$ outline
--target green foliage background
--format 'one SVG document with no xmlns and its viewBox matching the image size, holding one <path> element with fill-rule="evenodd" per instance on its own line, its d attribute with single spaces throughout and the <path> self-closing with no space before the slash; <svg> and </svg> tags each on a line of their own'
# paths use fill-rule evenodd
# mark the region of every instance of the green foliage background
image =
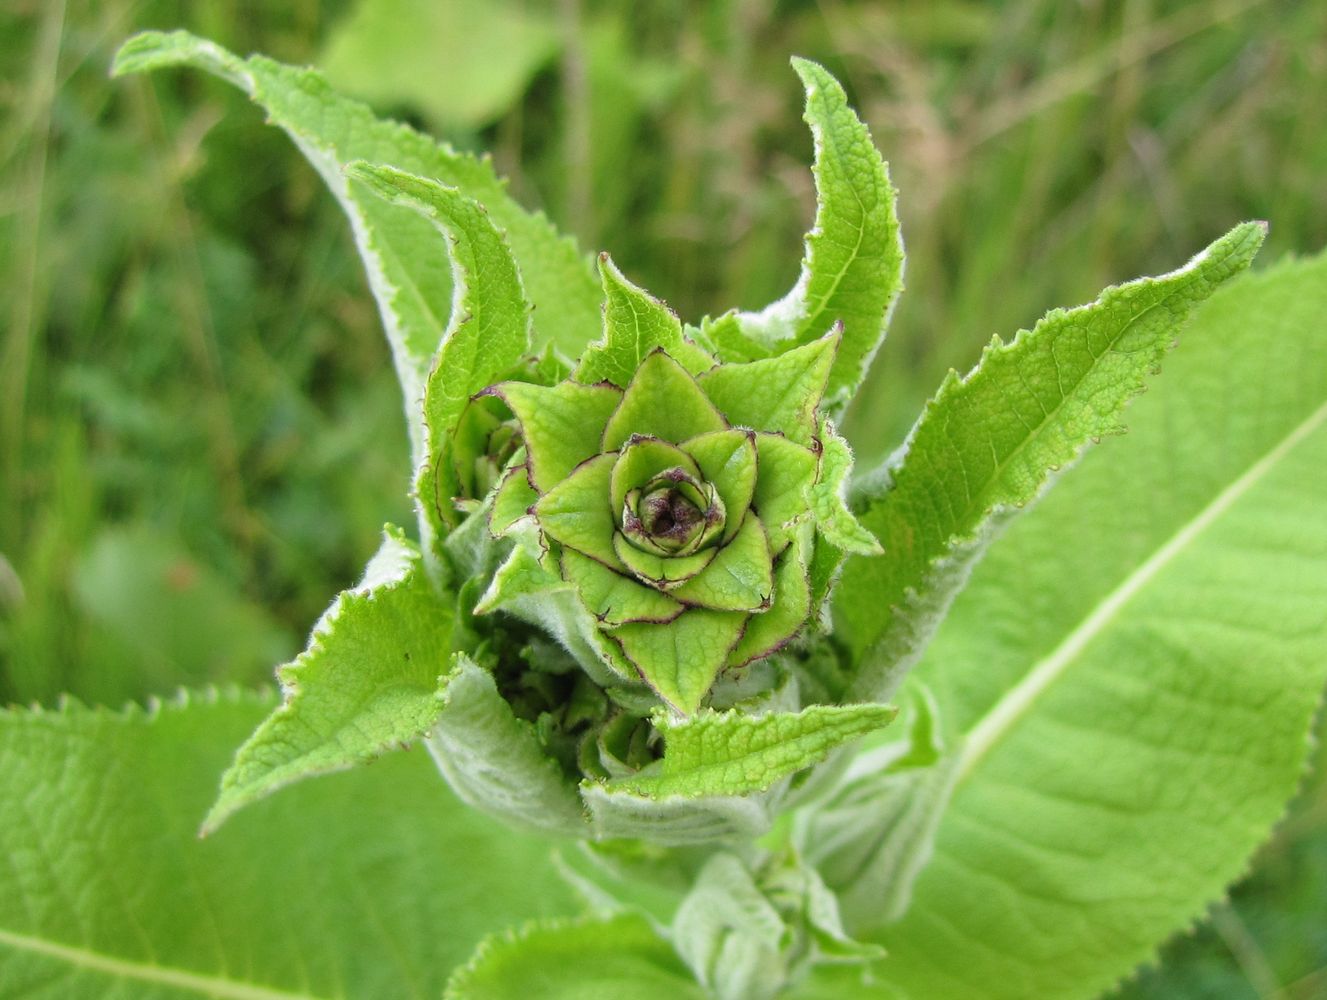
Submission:
<svg viewBox="0 0 1327 1000">
<path fill-rule="evenodd" d="M 383 521 L 408 521 L 405 432 L 385 342 L 343 219 L 312 170 L 239 94 L 192 73 L 108 82 L 110 53 L 136 29 L 187 27 L 237 50 L 326 66 L 335 85 L 470 149 L 490 149 L 514 191 L 693 320 L 735 306 L 758 308 L 791 284 L 813 197 L 792 52 L 823 61 L 843 81 L 893 167 L 909 257 L 906 290 L 869 388 L 856 402 L 846 428 L 865 465 L 890 450 L 949 365 L 965 371 L 990 335 L 1028 325 L 1049 307 L 1087 301 L 1102 285 L 1169 267 L 1242 218 L 1272 222 L 1263 261 L 1327 244 L 1327 6 L 1284 2 L 847 2 L 686 2 L 311 0 L 269 5 L 175 0 L 9 0 L 0 14 L 0 702 L 52 704 L 62 690 L 104 705 L 209 682 L 263 683 L 375 548 Z M 1327 795 L 1315 778 L 1251 875 L 1205 930 L 1170 947 L 1166 964 L 1130 989 L 1137 996 L 1309 998 L 1327 989 Z M 429 32 L 393 33 L 393 14 L 427 11 Z"/>
</svg>

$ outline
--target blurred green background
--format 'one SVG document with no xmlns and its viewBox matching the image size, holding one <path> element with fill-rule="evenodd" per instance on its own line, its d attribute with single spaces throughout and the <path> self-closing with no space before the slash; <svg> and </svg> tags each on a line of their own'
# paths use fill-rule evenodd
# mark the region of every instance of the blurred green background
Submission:
<svg viewBox="0 0 1327 1000">
<path fill-rule="evenodd" d="M 109 81 L 106 71 L 116 45 L 136 29 L 186 27 L 233 48 L 324 67 L 336 86 L 470 150 L 490 150 L 520 200 L 544 209 L 588 250 L 610 249 L 624 270 L 692 320 L 736 306 L 759 308 L 792 284 L 813 206 L 810 155 L 790 53 L 822 60 L 841 78 L 892 164 L 909 256 L 906 291 L 868 389 L 856 402 L 848 429 L 864 461 L 888 453 L 947 367 L 968 368 L 984 340 L 1031 324 L 1047 307 L 1085 302 L 1105 283 L 1172 268 L 1241 218 L 1272 222 L 1264 260 L 1327 244 L 1327 4 L 1237 0 L 838 2 L 595 2 L 591 0 L 298 0 L 283 4 L 214 0 L 4 0 L 0 23 L 0 702 L 53 702 L 64 690 L 104 704 L 212 682 L 263 683 L 374 549 L 383 521 L 409 522 L 404 424 L 384 341 L 344 220 L 311 168 L 241 95 L 195 73 Z M 1203 930 L 1168 947 L 1164 964 L 1127 990 L 1138 997 L 1327 997 L 1327 795 L 1316 778 L 1235 896 Z"/>
</svg>

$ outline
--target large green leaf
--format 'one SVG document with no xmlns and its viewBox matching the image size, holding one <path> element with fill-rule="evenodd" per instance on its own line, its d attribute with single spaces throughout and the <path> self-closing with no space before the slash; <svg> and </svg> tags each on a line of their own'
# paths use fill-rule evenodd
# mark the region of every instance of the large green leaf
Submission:
<svg viewBox="0 0 1327 1000">
<path fill-rule="evenodd" d="M 861 382 L 884 336 L 889 314 L 902 286 L 903 250 L 895 208 L 896 195 L 884 164 L 866 127 L 848 105 L 843 88 L 822 66 L 796 57 L 792 62 L 806 89 L 805 117 L 815 141 L 815 178 L 819 203 L 814 225 L 805 238 L 806 252 L 799 281 L 787 296 L 757 314 L 738 314 L 721 321 L 710 330 L 726 360 L 750 360 L 766 353 L 778 353 L 819 338 L 837 322 L 843 323 L 842 339 L 829 376 L 827 398 L 842 405 Z"/>
<path fill-rule="evenodd" d="M 1310 723 L 1327 677 L 1327 449 L 1327 257 L 1285 264 L 1222 289 L 1201 310 L 1161 382 L 1132 410 L 1130 435 L 1097 450 L 1029 517 L 1021 520 L 990 550 L 917 672 L 935 691 L 960 759 L 954 794 L 904 920 L 879 934 L 891 955 L 881 970 L 907 996 L 1090 997 L 1151 955 L 1158 941 L 1191 921 L 1240 874 L 1297 786 L 1306 763 Z"/>
<path fill-rule="evenodd" d="M 278 672 L 286 699 L 242 746 L 223 778 L 220 795 L 206 822 L 212 830 L 236 810 L 301 778 L 351 767 L 425 735 L 442 711 L 441 679 L 449 669 L 453 610 L 438 600 L 424 572 L 417 551 L 397 535 L 388 535 L 358 588 L 341 593 L 316 626 L 306 651 Z"/>
<path fill-rule="evenodd" d="M 545 843 L 510 832 L 457 803 L 422 752 L 394 756 L 375 767 L 308 784 L 257 806 L 205 841 L 196 838 L 197 825 L 231 749 L 272 706 L 270 695 L 202 696 L 123 714 L 68 705 L 57 711 L 0 711 L 0 924 L 0 993 L 6 996 L 88 997 L 163 1000 L 210 997 L 246 1000 L 439 996 L 450 970 L 463 961 L 484 935 L 528 918 L 570 915 L 575 906 L 550 863 Z"/>
<path fill-rule="evenodd" d="M 962 379 L 952 372 L 923 413 L 899 458 L 886 468 L 859 520 L 883 545 L 885 557 L 849 559 L 834 601 L 836 637 L 848 646 L 859 671 L 855 694 L 862 699 L 885 697 L 898 676 L 913 663 L 970 570 L 1000 526 L 1041 494 L 1053 472 L 1066 466 L 1093 440 L 1121 431 L 1120 411 L 1155 369 L 1193 308 L 1250 261 L 1265 236 L 1265 226 L 1249 222 L 1234 229 L 1176 272 L 1107 289 L 1093 305 L 1051 312 L 1030 332 L 1022 331 L 1009 343 L 993 340 L 975 370 Z"/>
<path fill-rule="evenodd" d="M 210 41 L 178 32 L 145 32 L 127 41 L 115 58 L 116 75 L 174 66 L 189 66 L 210 72 L 243 90 L 266 111 L 271 121 L 286 131 L 323 178 L 348 215 L 388 334 L 403 387 L 416 458 L 422 460 L 424 440 L 416 409 L 431 364 L 451 312 L 452 288 L 447 246 L 432 224 L 409 208 L 384 202 L 342 171 L 348 163 L 358 160 L 381 163 L 452 186 L 484 205 L 509 242 L 524 278 L 526 294 L 536 307 L 536 335 L 574 358 L 599 328 L 599 290 L 587 263 L 570 240 L 559 236 L 545 217 L 525 211 L 507 193 L 488 160 L 460 153 L 398 123 L 376 119 L 368 107 L 336 95 L 316 71 L 287 66 L 257 55 L 244 60 Z"/>
</svg>

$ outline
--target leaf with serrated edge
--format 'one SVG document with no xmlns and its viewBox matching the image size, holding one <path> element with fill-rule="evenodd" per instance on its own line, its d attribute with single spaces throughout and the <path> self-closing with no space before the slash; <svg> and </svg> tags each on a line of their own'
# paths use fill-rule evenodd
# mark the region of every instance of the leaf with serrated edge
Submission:
<svg viewBox="0 0 1327 1000">
<path fill-rule="evenodd" d="M 316 626 L 306 651 L 279 671 L 285 700 L 237 752 L 234 761 L 223 776 L 219 796 L 203 825 L 210 832 L 237 810 L 299 779 L 355 766 L 423 736 L 438 717 L 440 678 L 448 671 L 452 610 L 435 596 L 417 554 L 399 535 L 388 533 L 376 563 L 394 565 L 400 576 L 372 579 L 369 585 L 341 593 Z"/>
<path fill-rule="evenodd" d="M 590 345 L 583 354 L 574 376 L 577 381 L 589 384 L 606 380 L 622 388 L 627 386 L 646 357 L 655 349 L 662 349 L 694 375 L 713 366 L 716 361 L 700 348 L 684 338 L 679 319 L 665 304 L 628 281 L 605 252 L 598 258 L 605 299 L 603 339 Z"/>
<path fill-rule="evenodd" d="M 620 404 L 622 391 L 607 385 L 584 386 L 571 382 L 563 382 L 550 387 L 521 382 L 504 382 L 488 390 L 508 405 L 520 423 L 522 436 L 529 455 L 530 480 L 538 491 L 547 492 L 563 481 L 581 463 L 600 453 L 599 438 L 610 417 Z"/>
<path fill-rule="evenodd" d="M 647 683 L 663 698 L 683 713 L 688 714 L 697 710 L 742 632 L 747 615 L 741 612 L 726 612 L 692 608 L 670 624 L 628 624 L 614 630 L 612 636 Z"/>
<path fill-rule="evenodd" d="M 1290 262 L 1230 284 L 1201 309 L 1159 383 L 1134 405 L 1128 435 L 1095 451 L 1028 517 L 1011 526 L 975 572 L 917 673 L 935 693 L 947 729 L 964 740 L 956 787 L 905 919 L 879 935 L 892 957 L 880 971 L 908 996 L 1094 997 L 1151 954 L 1159 940 L 1194 920 L 1244 869 L 1301 780 L 1309 749 L 1308 735 L 1327 677 L 1327 524 L 1322 472 L 1327 465 L 1327 343 L 1320 334 L 1327 307 L 1327 256 Z M 943 959 L 975 935 L 987 944 L 958 964 Z"/>
<path fill-rule="evenodd" d="M 575 786 L 562 773 L 557 763 L 543 752 L 532 725 L 516 718 L 491 676 L 463 653 L 456 653 L 453 671 L 447 676 L 443 694 L 444 706 L 425 744 L 455 793 L 465 802 L 516 825 L 542 833 L 554 828 L 570 836 L 585 835 L 586 822 Z"/>
<path fill-rule="evenodd" d="M 1120 415 L 1126 403 L 1141 390 L 1193 308 L 1230 277 L 1246 268 L 1266 233 L 1262 224 L 1248 223 L 1235 228 L 1180 269 L 1162 277 L 1142 279 L 1106 290 L 1093 305 L 1050 312 L 1031 332 L 1020 332 L 1010 344 L 992 343 L 976 368 L 962 380 L 952 374 L 925 410 L 876 494 L 859 512 L 860 522 L 878 538 L 888 555 L 880 559 L 849 558 L 834 597 L 835 631 L 862 666 L 854 690 L 862 698 L 888 697 L 889 685 L 920 653 L 950 601 L 1000 525 L 1035 500 L 1051 480 L 1052 472 L 1072 462 L 1093 440 L 1121 430 Z"/>
<path fill-rule="evenodd" d="M 136 1000 L 331 1000 L 338 997 L 439 997 L 450 970 L 464 962 L 484 936 L 524 919 L 570 915 L 579 907 L 552 864 L 547 841 L 515 833 L 455 800 L 424 753 L 393 754 L 371 767 L 302 784 L 246 810 L 215 835 L 200 842 L 195 830 L 233 748 L 274 706 L 272 693 L 185 694 L 149 708 L 114 712 L 66 703 L 57 710 L 0 711 L 0 992 L 12 997 L 129 998 Z"/>
<path fill-rule="evenodd" d="M 753 343 L 774 354 L 819 337 L 836 322 L 843 323 L 843 339 L 829 377 L 828 397 L 844 403 L 861 381 L 882 340 L 892 307 L 902 287 L 903 250 L 895 208 L 896 195 L 884 164 L 865 126 L 848 105 L 843 89 L 824 68 L 808 60 L 794 58 L 793 65 L 806 87 L 806 118 L 815 142 L 815 177 L 818 201 L 815 223 L 805 238 L 806 252 L 798 282 L 785 297 L 757 314 L 738 313 L 736 326 L 743 334 L 732 342 L 732 359 L 749 354 Z M 722 356 L 728 361 L 726 330 L 734 325 L 720 321 L 712 331 Z"/>
<path fill-rule="evenodd" d="M 609 787 L 657 797 L 672 796 L 740 795 L 764 790 L 781 778 L 821 762 L 833 748 L 885 726 L 897 715 L 892 706 L 862 704 L 840 706 L 814 705 L 795 713 L 772 713 L 756 717 L 735 712 L 700 714 L 681 722 L 657 715 L 655 723 L 665 738 L 665 753 L 660 762 L 630 778 L 611 782 Z"/>
<path fill-rule="evenodd" d="M 428 376 L 425 394 L 425 418 L 434 458 L 471 396 L 495 381 L 503 373 L 517 364 L 530 348 L 530 306 L 525 299 L 521 275 L 503 234 L 496 228 L 486 209 L 457 189 L 383 165 L 359 162 L 347 166 L 346 173 L 389 202 L 409 207 L 434 223 L 448 237 L 459 308 L 454 309 Z"/>
<path fill-rule="evenodd" d="M 439 474 L 448 475 L 447 446 L 469 398 L 515 366 L 530 348 L 530 307 L 525 298 L 520 273 L 504 238 L 481 205 L 455 189 L 389 167 L 358 162 L 347 165 L 346 174 L 388 202 L 413 209 L 434 224 L 449 241 L 455 301 L 448 324 L 424 385 L 425 473 L 416 484 L 425 538 L 443 536 L 458 517 L 449 500 L 459 492 L 453 482 L 436 483 Z M 445 487 L 446 496 L 437 496 L 439 484 Z"/>
<path fill-rule="evenodd" d="M 822 447 L 819 476 L 815 484 L 805 488 L 804 496 L 816 523 L 817 529 L 831 544 L 844 551 L 867 556 L 880 555 L 883 551 L 877 539 L 853 516 L 846 503 L 847 484 L 853 465 L 853 456 L 849 445 L 837 432 L 831 422 L 824 420 L 820 428 L 820 439 Z"/>
<path fill-rule="evenodd" d="M 675 444 L 701 434 L 724 429 L 728 426 L 719 412 L 709 401 L 686 370 L 664 352 L 655 350 L 641 365 L 604 431 L 602 447 L 605 452 L 619 449 L 632 435 L 649 435 Z"/>
<path fill-rule="evenodd" d="M 210 41 L 181 32 L 145 32 L 128 40 L 116 55 L 113 72 L 118 75 L 186 65 L 211 73 L 239 88 L 266 111 L 270 120 L 288 133 L 337 198 L 350 221 L 388 336 L 403 389 L 416 466 L 423 462 L 425 444 L 418 406 L 428 371 L 451 310 L 452 291 L 446 244 L 431 224 L 411 210 L 382 201 L 343 173 L 343 167 L 354 159 L 391 163 L 394 167 L 450 185 L 484 205 L 509 242 L 524 279 L 526 295 L 536 307 L 536 344 L 550 341 L 571 357 L 577 356 L 599 323 L 600 292 L 586 261 L 571 240 L 560 235 L 543 215 L 528 213 L 510 197 L 488 161 L 455 151 L 399 123 L 376 119 L 366 105 L 337 96 L 316 71 L 288 66 L 260 56 L 242 59 Z"/>
<path fill-rule="evenodd" d="M 659 936 L 644 917 L 632 913 L 604 919 L 589 918 L 532 924 L 485 940 L 469 963 L 454 973 L 443 1000 L 624 1000 L 707 1000 L 707 994 L 694 980 L 669 943 Z"/>
<path fill-rule="evenodd" d="M 837 327 L 833 332 L 807 345 L 790 350 L 776 357 L 743 364 L 721 365 L 700 376 L 697 383 L 730 424 L 765 432 L 780 433 L 801 444 L 810 446 L 815 432 L 814 412 L 823 395 L 840 337 Z"/>
</svg>

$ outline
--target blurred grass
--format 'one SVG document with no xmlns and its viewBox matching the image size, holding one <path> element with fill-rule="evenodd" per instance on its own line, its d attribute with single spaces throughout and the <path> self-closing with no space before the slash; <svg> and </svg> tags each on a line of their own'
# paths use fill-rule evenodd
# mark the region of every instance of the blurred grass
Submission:
<svg viewBox="0 0 1327 1000">
<path fill-rule="evenodd" d="M 688 317 L 765 304 L 791 284 L 814 201 L 792 52 L 822 60 L 841 77 L 892 164 L 909 254 L 907 289 L 871 382 L 856 403 L 847 428 L 865 461 L 890 451 L 947 366 L 967 368 L 991 333 L 1011 334 L 1053 306 L 1085 302 L 1105 283 L 1172 268 L 1240 218 L 1272 222 L 1265 259 L 1327 244 L 1327 5 L 1247 0 L 1116 2 L 835 0 L 607 3 L 602 0 L 357 0 L 305 0 L 279 5 L 173 0 L 8 0 L 0 19 L 0 701 L 53 701 L 61 690 L 111 704 L 182 684 L 268 679 L 273 661 L 290 654 L 335 591 L 353 581 L 386 519 L 410 523 L 401 405 L 366 286 L 338 210 L 293 149 L 238 93 L 189 73 L 111 82 L 105 73 L 116 44 L 143 27 L 187 27 L 235 49 L 330 65 L 336 83 L 467 148 L 491 150 L 522 201 L 545 208 L 590 250 L 610 249 L 625 271 Z M 1232 904 L 1131 989 L 1136 996 L 1308 998 L 1327 995 L 1327 798 L 1319 777 Z M 425 5 L 434 31 L 488 39 L 469 71 L 492 73 L 458 89 L 440 39 L 418 31 L 408 73 L 374 77 L 383 38 L 354 39 L 342 28 Z M 495 44 L 512 31 L 529 44 Z"/>
</svg>

